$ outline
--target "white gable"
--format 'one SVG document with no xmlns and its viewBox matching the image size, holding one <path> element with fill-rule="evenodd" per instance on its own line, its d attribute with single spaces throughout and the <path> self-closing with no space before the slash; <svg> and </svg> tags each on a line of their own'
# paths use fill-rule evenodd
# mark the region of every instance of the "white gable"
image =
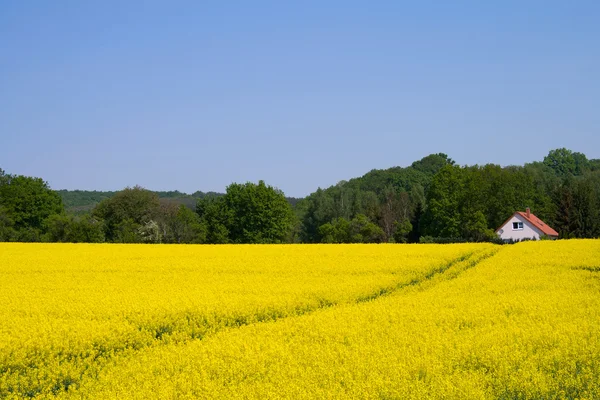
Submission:
<svg viewBox="0 0 600 400">
<path fill-rule="evenodd" d="M 496 231 L 500 238 L 504 240 L 509 240 L 511 239 L 517 241 L 525 239 L 539 239 L 544 234 L 519 214 L 515 213 L 509 220 Z M 515 229 L 515 224 L 517 225 Z"/>
</svg>

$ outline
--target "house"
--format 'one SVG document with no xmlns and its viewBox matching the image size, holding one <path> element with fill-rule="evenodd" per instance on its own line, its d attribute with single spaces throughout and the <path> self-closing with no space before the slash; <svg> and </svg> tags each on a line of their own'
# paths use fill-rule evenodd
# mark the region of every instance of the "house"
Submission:
<svg viewBox="0 0 600 400">
<path fill-rule="evenodd" d="M 544 236 L 554 240 L 560 235 L 553 229 L 533 214 L 528 207 L 525 212 L 517 211 L 495 231 L 501 239 L 507 241 L 511 240 L 518 241 L 528 239 L 539 239 Z"/>
</svg>

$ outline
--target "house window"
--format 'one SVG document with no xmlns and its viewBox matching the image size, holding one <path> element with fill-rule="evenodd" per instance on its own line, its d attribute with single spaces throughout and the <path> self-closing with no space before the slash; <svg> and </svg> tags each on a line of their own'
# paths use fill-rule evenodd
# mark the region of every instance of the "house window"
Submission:
<svg viewBox="0 0 600 400">
<path fill-rule="evenodd" d="M 523 230 L 523 222 L 513 222 L 513 230 Z"/>
</svg>

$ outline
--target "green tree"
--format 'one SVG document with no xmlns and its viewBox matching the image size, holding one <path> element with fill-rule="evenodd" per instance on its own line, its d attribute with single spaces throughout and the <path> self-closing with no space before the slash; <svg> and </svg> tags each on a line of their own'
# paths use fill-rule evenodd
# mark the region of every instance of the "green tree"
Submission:
<svg viewBox="0 0 600 400">
<path fill-rule="evenodd" d="M 229 227 L 232 223 L 233 216 L 231 211 L 227 206 L 223 197 L 206 197 L 198 200 L 196 208 L 196 212 L 200 219 L 200 222 L 205 232 L 205 242 L 212 244 L 222 244 L 231 242 L 229 235 Z"/>
<path fill-rule="evenodd" d="M 442 168 L 447 165 L 453 165 L 456 163 L 447 155 L 443 153 L 438 153 L 436 154 L 431 154 L 425 157 L 418 161 L 412 163 L 411 167 L 417 170 L 425 173 L 431 176 L 433 176 Z"/>
<path fill-rule="evenodd" d="M 0 242 L 7 242 L 15 240 L 17 233 L 14 228 L 14 222 L 10 216 L 7 209 L 0 205 Z"/>
<path fill-rule="evenodd" d="M 68 216 L 65 214 L 54 214 L 46 219 L 45 222 L 46 233 L 44 236 L 44 241 L 53 242 L 68 242 L 70 230 L 73 218 Z"/>
<path fill-rule="evenodd" d="M 2 200 L 0 197 L 0 242 L 6 242 L 14 240 L 16 236 L 16 232 L 13 227 L 14 227 L 14 222 L 10 216 L 7 208 L 2 205 Z M 7 184 L 9 178 L 6 174 L 4 170 L 0 167 L 0 188 L 6 184 Z"/>
<path fill-rule="evenodd" d="M 413 230 L 413 226 L 407 218 L 403 220 L 397 221 L 395 223 L 395 227 L 393 235 L 393 241 L 397 243 L 405 243 L 409 240 L 409 235 Z"/>
<path fill-rule="evenodd" d="M 578 176 L 584 175 L 586 173 L 591 170 L 591 166 L 590 162 L 585 155 L 585 154 L 577 152 L 573 152 L 572 155 L 575 162 L 575 167 L 574 174 Z"/>
<path fill-rule="evenodd" d="M 140 228 L 156 218 L 160 204 L 157 194 L 138 186 L 131 188 L 127 188 L 117 193 L 113 197 L 103 200 L 96 206 L 92 212 L 93 216 L 104 223 L 105 236 L 107 241 L 116 242 L 140 242 L 142 239 L 140 232 Z"/>
<path fill-rule="evenodd" d="M 565 203 L 565 216 L 562 218 L 568 223 L 558 232 L 567 237 L 592 238 L 600 236 L 600 172 L 595 172 L 579 179 L 571 179 L 566 181 L 564 187 L 563 192 Z"/>
<path fill-rule="evenodd" d="M 61 214 L 64 210 L 61 199 L 55 192 L 51 190 L 46 182 L 39 178 L 8 175 L 0 169 L 0 215 L 0 228 L 3 236 L 11 236 L 12 240 L 27 241 L 40 241 L 45 229 L 44 221 L 53 214 Z"/>
<path fill-rule="evenodd" d="M 408 233 L 412 230 L 412 225 L 410 221 L 413 212 L 410 194 L 402 189 L 397 193 L 393 187 L 389 186 L 384 193 L 384 198 L 381 204 L 379 214 L 380 215 L 379 224 L 385 234 L 385 241 L 397 241 L 406 242 Z M 407 232 L 404 230 L 411 226 Z"/>
<path fill-rule="evenodd" d="M 476 211 L 473 213 L 465 214 L 463 218 L 463 226 L 462 237 L 470 241 L 479 242 L 492 240 L 495 236 L 494 230 L 488 228 L 488 225 L 485 216 L 482 211 Z"/>
<path fill-rule="evenodd" d="M 111 235 L 111 241 L 118 243 L 141 243 L 143 240 L 143 234 L 140 230 L 142 224 L 136 222 L 130 218 L 126 218 L 124 219 L 118 220 L 110 231 Z"/>
<path fill-rule="evenodd" d="M 463 193 L 463 180 L 461 168 L 457 166 L 446 165 L 433 177 L 429 191 L 427 195 L 427 208 L 423 217 L 424 222 L 422 227 L 426 235 L 437 237 L 447 237 L 456 238 L 461 236 L 461 223 L 460 206 Z"/>
<path fill-rule="evenodd" d="M 103 223 L 89 214 L 76 217 L 74 217 L 71 223 L 68 236 L 68 241 L 75 243 L 100 243 L 105 241 Z"/>
<path fill-rule="evenodd" d="M 320 232 L 320 226 L 333 220 L 336 216 L 334 198 L 321 188 L 318 188 L 317 191 L 312 194 L 306 199 L 297 205 L 305 210 L 302 216 L 302 228 L 301 237 L 304 242 L 319 242 L 322 240 L 322 236 Z"/>
<path fill-rule="evenodd" d="M 230 212 L 231 218 L 229 226 L 229 237 L 235 243 L 281 243 L 286 241 L 292 228 L 293 212 L 283 193 L 279 190 L 267 185 L 262 180 L 257 184 L 252 183 L 240 184 L 234 183 L 228 186 L 224 199 L 225 206 Z"/>
<path fill-rule="evenodd" d="M 371 191 L 363 191 L 359 197 L 360 201 L 360 208 L 357 209 L 354 216 L 361 214 L 365 215 L 370 221 L 376 221 L 380 219 L 381 205 L 378 196 L 375 192 Z"/>
<path fill-rule="evenodd" d="M 187 207 L 183 205 L 180 205 L 177 212 L 173 229 L 175 241 L 178 243 L 204 243 L 206 240 L 206 226 L 202 224 L 199 216 Z"/>
<path fill-rule="evenodd" d="M 551 150 L 548 155 L 544 158 L 543 163 L 549 167 L 554 170 L 555 174 L 562 177 L 575 174 L 577 165 L 576 161 L 576 157 L 574 156 L 572 151 L 565 148 L 561 148 L 559 149 Z"/>
<path fill-rule="evenodd" d="M 319 227 L 319 234 L 321 238 L 321 243 L 351 243 L 352 240 L 351 235 L 351 231 L 350 222 L 346 219 L 342 217 L 334 219 L 330 222 L 324 224 Z"/>
<path fill-rule="evenodd" d="M 5 171 L 1 168 L 0 169 L 0 186 L 5 184 L 7 183 L 9 178 Z"/>
<path fill-rule="evenodd" d="M 342 217 L 336 218 L 331 222 L 322 225 L 319 229 L 321 237 L 321 242 L 326 243 L 382 243 L 385 239 L 385 234 L 381 228 L 376 224 L 370 221 L 366 215 L 359 214 L 350 221 Z"/>
<path fill-rule="evenodd" d="M 63 214 L 55 214 L 45 220 L 46 230 L 44 237 L 44 241 L 53 242 L 88 243 L 99 243 L 104 241 L 104 235 L 102 223 L 90 215 L 75 216 Z"/>
<path fill-rule="evenodd" d="M 385 233 L 378 225 L 370 221 L 368 217 L 362 214 L 358 214 L 350 223 L 350 228 L 351 242 L 356 243 L 380 243 L 385 241 Z"/>
</svg>

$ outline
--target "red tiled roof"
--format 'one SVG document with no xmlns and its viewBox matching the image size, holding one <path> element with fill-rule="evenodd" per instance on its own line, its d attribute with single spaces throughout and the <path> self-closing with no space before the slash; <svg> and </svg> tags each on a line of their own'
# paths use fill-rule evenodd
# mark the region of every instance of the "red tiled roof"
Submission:
<svg viewBox="0 0 600 400">
<path fill-rule="evenodd" d="M 549 226 L 536 216 L 534 214 L 525 212 L 518 211 L 514 214 L 518 214 L 547 236 L 557 237 L 560 235 L 554 229 Z"/>
</svg>

